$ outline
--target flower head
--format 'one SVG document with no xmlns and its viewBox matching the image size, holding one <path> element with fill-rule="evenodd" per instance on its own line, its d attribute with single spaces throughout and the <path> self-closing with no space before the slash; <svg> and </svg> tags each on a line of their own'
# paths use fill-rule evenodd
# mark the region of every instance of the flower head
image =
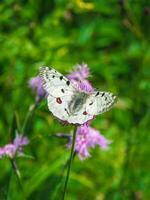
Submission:
<svg viewBox="0 0 150 200">
<path fill-rule="evenodd" d="M 41 76 L 37 76 L 32 78 L 29 80 L 29 85 L 35 92 L 36 90 L 36 100 L 37 102 L 42 98 L 46 96 L 46 93 L 44 89 L 43 88 L 42 81 L 40 77 Z"/>
<path fill-rule="evenodd" d="M 89 69 L 87 65 L 88 64 L 80 64 L 82 65 L 78 65 L 74 66 L 74 71 L 68 75 L 69 80 L 70 79 L 73 79 L 79 81 L 83 79 L 85 79 L 89 77 L 90 71 L 89 73 Z"/>
<path fill-rule="evenodd" d="M 21 135 L 17 134 L 16 138 L 14 139 L 13 144 L 18 148 L 21 146 L 27 145 L 29 142 L 29 140 L 27 139 L 28 138 Z"/>
<path fill-rule="evenodd" d="M 20 155 L 22 155 L 23 151 L 23 146 L 27 145 L 29 142 L 27 138 L 27 137 L 20 135 L 17 134 L 16 138 L 14 139 L 13 143 L 6 144 L 4 147 L 0 148 L 0 158 L 2 158 L 4 156 L 8 156 L 9 158 L 13 158 L 17 155 L 15 154 Z"/>
<path fill-rule="evenodd" d="M 90 156 L 89 149 L 95 147 L 97 145 L 103 149 L 107 149 L 108 146 L 111 142 L 105 138 L 105 137 L 101 135 L 99 131 L 93 128 L 92 128 L 86 124 L 79 126 L 77 130 L 77 135 L 76 140 L 75 149 L 77 152 L 81 160 L 85 159 L 85 158 Z"/>
<path fill-rule="evenodd" d="M 83 160 L 90 156 L 89 150 L 91 149 L 89 148 L 93 148 L 97 145 L 102 149 L 107 149 L 109 144 L 111 143 L 111 141 L 106 139 L 99 131 L 95 129 L 90 127 L 88 124 L 84 124 L 77 128 L 76 136 L 75 149 L 76 152 L 81 160 Z M 72 140 L 70 140 L 67 146 L 69 147 L 71 146 Z"/>
<path fill-rule="evenodd" d="M 89 93 L 94 91 L 94 89 L 88 80 L 85 79 L 88 78 L 90 73 L 89 69 L 87 65 L 88 64 L 80 64 L 82 65 L 77 65 L 74 67 L 75 71 L 74 71 L 70 74 L 67 76 L 71 81 L 73 83 L 77 90 L 82 91 Z"/>
<path fill-rule="evenodd" d="M 17 149 L 15 145 L 13 144 L 6 144 L 4 147 L 4 154 L 11 158 L 13 158 L 15 155 Z"/>
</svg>

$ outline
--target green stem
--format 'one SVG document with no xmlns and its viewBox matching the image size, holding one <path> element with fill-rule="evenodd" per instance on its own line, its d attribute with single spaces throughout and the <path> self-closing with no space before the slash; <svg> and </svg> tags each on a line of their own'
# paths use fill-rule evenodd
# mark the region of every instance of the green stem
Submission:
<svg viewBox="0 0 150 200">
<path fill-rule="evenodd" d="M 12 167 L 13 170 L 16 176 L 21 190 L 24 196 L 24 199 L 27 199 L 25 197 L 25 193 L 23 187 L 21 179 L 21 175 L 16 163 L 17 162 L 13 159 L 10 159 L 10 160 Z"/>
<path fill-rule="evenodd" d="M 64 189 L 63 193 L 62 200 L 65 200 L 66 190 L 67 192 L 67 186 L 69 178 L 71 167 L 74 153 L 74 149 L 76 136 L 76 127 L 75 125 L 73 133 L 73 137 L 71 151 L 69 160 L 68 165 L 67 173 L 65 182 Z"/>
<path fill-rule="evenodd" d="M 12 167 L 11 168 L 11 173 L 9 182 L 7 195 L 6 199 L 9 200 L 11 200 L 11 193 L 10 193 L 12 182 L 13 177 L 13 173 L 16 175 L 19 186 L 22 192 L 23 198 L 25 200 L 26 200 L 26 199 L 23 187 L 21 180 L 21 177 L 20 172 L 18 168 L 15 160 L 10 158 L 10 160 L 9 158 Z"/>
<path fill-rule="evenodd" d="M 25 132 L 25 130 L 28 122 L 30 118 L 30 115 L 31 117 L 37 105 L 36 103 L 34 104 L 33 104 L 30 106 L 24 121 L 21 132 L 23 135 Z"/>
<path fill-rule="evenodd" d="M 10 192 L 12 183 L 13 170 L 11 166 L 11 169 L 10 176 L 9 180 L 7 192 L 6 200 L 10 200 L 11 198 L 11 193 L 10 195 L 11 191 Z"/>
</svg>

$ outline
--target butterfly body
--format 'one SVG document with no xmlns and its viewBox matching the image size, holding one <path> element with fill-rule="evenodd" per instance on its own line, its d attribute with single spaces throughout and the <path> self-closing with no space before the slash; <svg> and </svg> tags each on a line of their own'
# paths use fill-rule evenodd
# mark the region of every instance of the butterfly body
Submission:
<svg viewBox="0 0 150 200">
<path fill-rule="evenodd" d="M 48 102 L 48 106 L 49 110 L 53 113 L 53 115 L 60 119 L 64 121 L 68 121 L 69 123 L 78 124 L 82 124 L 89 120 L 93 118 L 93 116 L 103 113 L 110 109 L 114 103 L 116 98 L 113 94 L 109 92 L 105 92 L 97 91 L 90 93 L 85 93 L 87 92 L 77 90 L 77 89 L 70 80 L 55 70 L 51 68 L 45 67 L 41 67 L 40 70 L 40 75 L 42 79 L 44 89 L 45 89 L 48 94 L 47 98 Z"/>
<path fill-rule="evenodd" d="M 86 103 L 86 101 L 89 95 L 85 93 L 81 92 L 79 92 L 75 94 L 72 98 L 72 99 L 69 104 L 68 107 L 71 114 L 76 115 L 76 113 L 78 113 L 83 107 L 84 103 Z"/>
</svg>

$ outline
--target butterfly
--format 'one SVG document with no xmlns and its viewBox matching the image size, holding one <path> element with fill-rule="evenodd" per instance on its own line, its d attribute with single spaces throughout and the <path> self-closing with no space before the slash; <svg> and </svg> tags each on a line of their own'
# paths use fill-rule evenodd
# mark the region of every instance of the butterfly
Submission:
<svg viewBox="0 0 150 200">
<path fill-rule="evenodd" d="M 48 95 L 47 96 L 48 106 L 49 110 L 53 113 L 53 115 L 63 121 L 66 121 L 73 124 L 82 124 L 94 118 L 92 117 L 107 111 L 112 107 L 116 100 L 116 96 L 109 92 L 98 91 L 90 92 L 92 93 L 87 93 L 84 91 L 79 91 L 71 81 L 53 68 L 45 67 L 40 67 L 40 76 L 42 80 L 43 86 Z"/>
</svg>

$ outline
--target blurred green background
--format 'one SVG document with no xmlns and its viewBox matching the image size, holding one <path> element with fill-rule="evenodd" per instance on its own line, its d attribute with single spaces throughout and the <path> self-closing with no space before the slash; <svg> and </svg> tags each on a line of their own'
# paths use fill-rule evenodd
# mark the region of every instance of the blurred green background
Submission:
<svg viewBox="0 0 150 200">
<path fill-rule="evenodd" d="M 22 125 L 30 105 L 34 103 L 35 99 L 35 95 L 28 86 L 28 80 L 32 77 L 38 75 L 38 70 L 41 65 L 53 66 L 56 69 L 65 74 L 72 70 L 72 66 L 84 62 L 88 64 L 92 74 L 90 80 L 96 88 L 107 91 L 110 91 L 118 95 L 119 100 L 116 106 L 109 112 L 99 116 L 93 121 L 92 126 L 99 130 L 109 139 L 113 141 L 108 151 L 103 151 L 98 148 L 92 149 L 90 158 L 84 161 L 80 161 L 77 156 L 73 163 L 68 189 L 67 196 L 67 200 L 92 200 L 150 200 L 150 147 L 149 124 L 150 114 L 149 105 L 150 97 L 148 92 L 150 88 L 149 76 L 150 50 L 149 40 L 150 32 L 150 3 L 146 0 L 97 0 L 93 1 L 73 0 L 68 1 L 66 0 L 0 0 L 0 89 L 1 93 L 0 102 L 0 146 L 10 142 L 10 138 L 14 132 L 10 131 L 13 118 L 15 112 L 17 116 L 18 124 Z M 66 141 L 49 136 L 59 132 L 68 133 L 73 127 L 63 126 L 53 118 L 47 108 L 46 101 L 43 101 L 35 111 L 29 122 L 25 132 L 31 141 L 25 150 L 26 154 L 33 156 L 33 159 L 29 158 L 17 158 L 17 163 L 22 176 L 22 180 L 27 199 L 32 200 L 57 200 L 61 199 L 61 176 L 65 175 L 63 171 L 65 162 L 69 155 L 69 151 L 65 147 Z M 24 200 L 23 195 L 17 182 L 15 175 L 10 180 L 11 172 L 11 166 L 8 158 L 3 158 L 0 162 L 0 200 L 6 199 L 13 200 Z"/>
</svg>

